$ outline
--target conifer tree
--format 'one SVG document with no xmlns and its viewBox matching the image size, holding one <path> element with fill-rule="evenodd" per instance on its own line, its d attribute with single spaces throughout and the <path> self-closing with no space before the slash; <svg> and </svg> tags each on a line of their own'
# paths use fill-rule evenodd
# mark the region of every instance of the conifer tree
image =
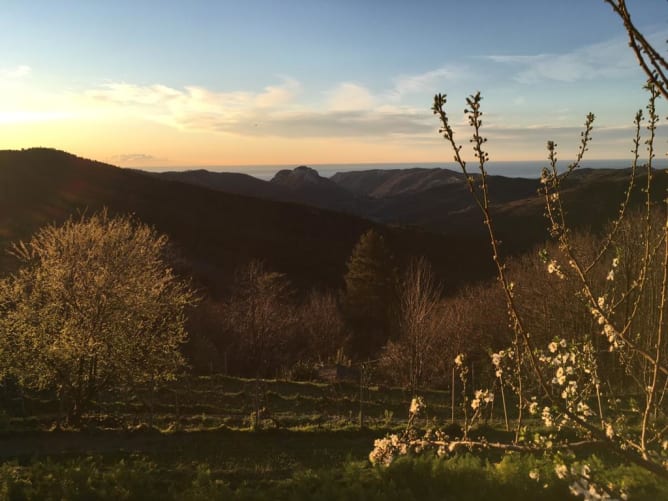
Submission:
<svg viewBox="0 0 668 501">
<path fill-rule="evenodd" d="M 362 235 L 357 243 L 347 264 L 345 279 L 344 315 L 352 334 L 351 341 L 351 353 L 362 360 L 373 357 L 392 335 L 396 305 L 396 273 L 393 257 L 382 235 L 372 229 Z"/>
</svg>

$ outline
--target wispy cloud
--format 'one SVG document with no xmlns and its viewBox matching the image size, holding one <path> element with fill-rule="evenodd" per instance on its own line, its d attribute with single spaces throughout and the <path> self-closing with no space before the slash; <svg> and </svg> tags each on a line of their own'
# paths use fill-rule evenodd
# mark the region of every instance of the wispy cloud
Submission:
<svg viewBox="0 0 668 501">
<path fill-rule="evenodd" d="M 254 104 L 260 108 L 272 108 L 290 103 L 301 92 L 302 88 L 301 83 L 294 79 L 289 77 L 284 77 L 283 82 L 279 85 L 272 85 L 265 87 L 264 91 L 254 96 Z"/>
<path fill-rule="evenodd" d="M 423 73 L 411 75 L 402 75 L 394 79 L 394 87 L 387 95 L 394 100 L 399 100 L 406 95 L 410 94 L 421 93 L 433 94 L 443 88 L 445 84 L 462 79 L 468 75 L 469 71 L 463 66 L 459 67 L 451 66 L 444 66 Z"/>
<path fill-rule="evenodd" d="M 70 118 L 74 115 L 68 112 L 56 111 L 44 111 L 22 110 L 16 110 L 14 111 L 7 110 L 3 111 L 0 111 L 0 124 L 8 124 L 31 123 L 57 121 Z"/>
<path fill-rule="evenodd" d="M 121 82 L 108 83 L 98 88 L 89 90 L 84 93 L 85 97 L 93 103 L 115 106 L 132 107 L 135 113 L 142 115 L 146 118 L 174 126 L 181 126 L 192 121 L 192 116 L 209 114 L 218 116 L 223 120 L 234 122 L 250 110 L 269 110 L 282 107 L 291 102 L 300 90 L 300 83 L 293 79 L 285 79 L 281 84 L 268 86 L 261 92 L 255 93 L 246 91 L 224 92 L 217 92 L 198 86 L 186 86 L 182 90 L 159 84 L 147 86 L 142 86 Z"/>
<path fill-rule="evenodd" d="M 364 86 L 353 82 L 342 82 L 324 93 L 325 99 L 321 106 L 306 107 L 297 102 L 296 97 L 301 91 L 301 84 L 293 79 L 285 78 L 280 84 L 268 86 L 261 92 L 216 92 L 199 86 L 187 86 L 181 89 L 160 85 L 140 86 L 127 83 L 110 83 L 84 92 L 85 99 L 92 105 L 107 109 L 112 112 L 128 113 L 181 129 L 220 132 L 244 136 L 303 137 L 384 137 L 400 134 L 421 134 L 434 132 L 435 124 L 428 113 L 405 106 L 382 104 L 380 99 Z"/>
<path fill-rule="evenodd" d="M 376 104 L 376 100 L 369 90 L 365 86 L 350 82 L 343 82 L 330 91 L 326 93 L 328 97 L 327 106 L 330 110 L 337 111 L 365 110 L 373 108 Z"/>
<path fill-rule="evenodd" d="M 220 121 L 214 121 L 211 125 L 219 130 L 247 135 L 269 135 L 279 137 L 386 137 L 405 134 L 412 135 L 434 132 L 435 125 L 427 114 L 398 109 L 393 111 L 376 111 L 358 110 L 317 112 L 313 111 L 291 112 L 273 115 L 251 123 L 241 123 L 230 125 Z"/>
<path fill-rule="evenodd" d="M 0 68 L 0 78 L 7 79 L 17 79 L 25 77 L 29 75 L 32 71 L 30 66 L 24 65 L 19 66 L 10 68 Z"/>
<path fill-rule="evenodd" d="M 566 53 L 558 54 L 532 54 L 492 55 L 486 56 L 488 60 L 516 68 L 517 72 L 514 77 L 517 82 L 525 84 L 533 84 L 548 80 L 564 82 L 574 82 L 584 80 L 620 78 L 634 74 L 637 70 L 637 64 L 632 54 L 628 49 L 626 38 L 616 38 L 611 40 L 582 47 Z M 650 39 L 660 44 L 668 35 L 668 30 L 652 34 Z"/>
<path fill-rule="evenodd" d="M 116 162 L 120 164 L 143 164 L 149 162 L 163 161 L 164 159 L 155 156 L 150 154 L 142 153 L 128 153 L 122 154 L 115 155 L 111 157 L 112 161 Z"/>
</svg>

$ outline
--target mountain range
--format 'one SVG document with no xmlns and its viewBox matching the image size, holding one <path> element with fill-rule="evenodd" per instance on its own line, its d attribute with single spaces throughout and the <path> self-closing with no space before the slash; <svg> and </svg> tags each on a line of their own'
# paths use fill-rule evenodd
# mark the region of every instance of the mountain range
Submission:
<svg viewBox="0 0 668 501">
<path fill-rule="evenodd" d="M 417 227 L 435 233 L 457 237 L 477 237 L 487 234 L 480 212 L 469 191 L 463 173 L 437 168 L 433 169 L 417 168 L 340 172 L 329 178 L 322 177 L 312 168 L 301 166 L 291 170 L 281 170 L 268 182 L 247 175 L 201 171 L 187 171 L 152 174 L 159 177 L 210 188 L 220 191 L 278 201 L 287 201 L 355 215 L 378 223 Z M 489 187 L 490 206 L 500 238 L 506 242 L 506 248 L 511 252 L 520 252 L 547 238 L 543 196 L 539 194 L 540 183 L 538 179 L 516 178 L 493 175 L 487 177 Z M 587 228 L 596 231 L 616 212 L 623 197 L 630 169 L 582 169 L 576 171 L 562 184 L 562 198 L 568 210 L 568 222 L 575 228 Z M 641 172 L 632 195 L 632 203 L 641 203 L 646 174 Z M 653 197 L 659 201 L 666 185 L 665 175 L 656 176 Z"/>
<path fill-rule="evenodd" d="M 61 222 L 73 215 L 97 211 L 105 207 L 112 213 L 132 214 L 169 236 L 187 272 L 195 277 L 195 282 L 214 294 L 222 293 L 237 268 L 252 259 L 264 260 L 269 268 L 287 274 L 298 289 L 341 288 L 347 261 L 356 242 L 364 231 L 374 227 L 383 234 L 400 263 L 414 256 L 426 255 L 449 287 L 488 276 L 493 272 L 485 239 L 474 237 L 461 238 L 437 234 L 417 228 L 405 228 L 383 225 L 358 216 L 287 201 L 270 199 L 265 193 L 292 193 L 291 188 L 275 183 L 265 184 L 243 175 L 214 175 L 213 180 L 232 180 L 239 193 L 232 193 L 134 170 L 121 168 L 51 149 L 35 148 L 20 151 L 0 151 L 0 249 L 6 249 L 11 242 L 27 238 L 42 225 Z M 6 252 L 0 251 L 0 271 L 10 272 L 16 263 Z M 475 263 L 476 269 L 464 270 L 460 264 L 465 260 Z M 202 180 L 209 176 L 197 171 L 190 174 Z"/>
<path fill-rule="evenodd" d="M 347 260 L 360 234 L 372 227 L 383 233 L 400 264 L 421 254 L 431 260 L 439 277 L 451 291 L 461 284 L 493 276 L 489 245 L 480 213 L 471 197 L 462 174 L 442 169 L 376 170 L 338 173 L 331 178 L 321 177 L 315 170 L 305 166 L 279 172 L 268 182 L 243 174 L 209 172 L 200 170 L 156 174 L 109 165 L 51 149 L 35 148 L 18 151 L 0 151 L 0 248 L 7 248 L 10 242 L 28 238 L 39 226 L 106 207 L 111 213 L 131 213 L 170 237 L 187 273 L 195 277 L 195 282 L 214 294 L 223 293 L 236 268 L 253 258 L 263 260 L 269 268 L 287 274 L 298 288 L 341 288 Z M 539 180 L 489 176 L 491 207 L 505 253 L 523 252 L 546 239 L 543 201 L 537 194 Z M 597 229 L 619 208 L 628 171 L 599 169 L 576 172 L 563 186 L 562 196 L 573 226 Z M 4 251 L 0 257 L 0 271 L 11 271 L 16 264 Z M 654 199 L 665 193 L 665 174 L 657 177 Z M 631 196 L 634 204 L 643 201 L 640 188 Z"/>
</svg>

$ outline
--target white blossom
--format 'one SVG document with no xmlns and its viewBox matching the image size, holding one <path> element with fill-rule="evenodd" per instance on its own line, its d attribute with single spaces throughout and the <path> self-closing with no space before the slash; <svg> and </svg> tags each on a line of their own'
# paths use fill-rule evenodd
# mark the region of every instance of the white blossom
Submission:
<svg viewBox="0 0 668 501">
<path fill-rule="evenodd" d="M 555 472 L 557 476 L 560 479 L 565 479 L 568 473 L 568 468 L 563 464 L 558 464 L 556 465 L 555 466 Z"/>
<path fill-rule="evenodd" d="M 563 367 L 559 367 L 556 372 L 555 378 L 554 378 L 553 382 L 555 382 L 560 385 L 564 385 L 566 381 L 566 375 L 565 375 Z"/>
<path fill-rule="evenodd" d="M 423 410 L 425 406 L 424 402 L 422 398 L 422 397 L 417 396 L 419 397 L 414 397 L 411 402 L 409 412 L 411 414 L 417 415 L 418 414 Z"/>
<path fill-rule="evenodd" d="M 612 424 L 608 423 L 606 423 L 605 426 L 605 433 L 608 438 L 612 439 L 614 436 L 614 430 Z"/>
<path fill-rule="evenodd" d="M 547 269 L 548 273 L 551 274 L 555 274 L 558 278 L 562 279 L 566 278 L 565 277 L 558 264 L 555 260 L 551 260 L 548 264 Z"/>
</svg>

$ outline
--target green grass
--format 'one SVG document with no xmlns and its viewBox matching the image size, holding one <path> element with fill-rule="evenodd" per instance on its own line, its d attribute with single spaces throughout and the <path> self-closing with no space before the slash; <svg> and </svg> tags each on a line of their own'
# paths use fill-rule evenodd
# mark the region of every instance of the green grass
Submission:
<svg viewBox="0 0 668 501">
<path fill-rule="evenodd" d="M 89 500 L 93 499 L 192 500 L 238 499 L 243 500 L 347 500 L 354 499 L 377 500 L 527 500 L 556 501 L 574 499 L 569 493 L 569 481 L 557 478 L 550 461 L 526 455 L 510 454 L 497 461 L 491 461 L 483 457 L 465 454 L 446 459 L 430 457 L 401 458 L 386 468 L 373 468 L 367 462 L 350 459 L 326 464 L 326 457 L 307 467 L 291 461 L 298 446 L 282 445 L 280 451 L 263 451 L 263 461 L 253 461 L 258 457 L 247 457 L 241 464 L 224 461 L 198 455 L 195 462 L 190 454 L 177 460 L 138 455 L 121 458 L 86 456 L 56 460 L 35 460 L 23 465 L 13 462 L 0 465 L 0 500 Z M 594 477 L 600 486 L 612 482 L 625 489 L 632 499 L 643 500 L 667 499 L 668 483 L 662 482 L 636 467 L 603 465 L 596 457 L 587 459 L 595 468 Z M 246 448 L 234 449 L 233 444 L 223 441 L 220 445 L 231 447 L 233 456 Z M 538 472 L 538 478 L 530 478 L 529 472 Z"/>
<path fill-rule="evenodd" d="M 154 397 L 154 425 L 160 428 L 197 429 L 215 429 L 223 426 L 239 429 L 251 427 L 251 414 L 258 405 L 265 410 L 263 426 L 298 429 L 311 426 L 328 429 L 346 429 L 359 423 L 360 401 L 360 387 L 352 383 L 338 383 L 296 382 L 277 380 L 257 380 L 220 376 L 185 377 L 164 387 Z M 364 390 L 362 407 L 367 428 L 400 426 L 405 420 L 412 395 L 402 389 L 373 386 Z M 83 420 L 95 427 L 120 429 L 126 427 L 149 421 L 148 408 L 141 400 L 120 394 L 103 394 Z M 34 395 L 23 399 L 20 406 L 14 401 L 8 423 L 0 419 L 0 430 L 47 430 L 57 418 L 58 403 L 47 395 Z M 451 414 L 449 392 L 432 390 L 421 392 L 428 404 L 428 416 L 425 421 L 447 422 Z"/>
<path fill-rule="evenodd" d="M 0 462 L 0 500 L 65 499 L 253 499 L 417 499 L 486 499 L 549 500 L 568 499 L 568 483 L 555 477 L 552 463 L 537 456 L 493 453 L 474 456 L 465 454 L 444 460 L 428 457 L 400 459 L 388 468 L 373 468 L 367 459 L 375 439 L 404 427 L 410 395 L 400 389 L 373 387 L 364 392 L 365 429 L 359 429 L 359 386 L 350 384 L 299 383 L 283 381 L 260 381 L 262 401 L 272 419 L 264 419 L 254 432 L 250 427 L 258 386 L 255 380 L 216 376 L 185 378 L 162 390 L 157 397 L 153 430 L 146 426 L 148 416 L 146 407 L 137 400 L 124 401 L 121 395 L 106 395 L 87 416 L 81 429 L 51 430 L 58 405 L 46 394 L 27 399 L 18 408 L 32 412 L 28 415 L 0 411 Z M 586 454 L 599 453 L 599 458 L 590 459 L 603 486 L 610 482 L 623 487 L 636 499 L 668 499 L 668 486 L 642 471 L 591 449 Z M 450 417 L 450 396 L 446 391 L 423 392 L 430 414 L 416 424 L 423 428 L 436 424 L 447 427 Z M 496 418 L 472 433 L 493 441 L 509 439 L 497 410 Z M 529 478 L 529 470 L 540 470 L 539 482 Z"/>
</svg>

